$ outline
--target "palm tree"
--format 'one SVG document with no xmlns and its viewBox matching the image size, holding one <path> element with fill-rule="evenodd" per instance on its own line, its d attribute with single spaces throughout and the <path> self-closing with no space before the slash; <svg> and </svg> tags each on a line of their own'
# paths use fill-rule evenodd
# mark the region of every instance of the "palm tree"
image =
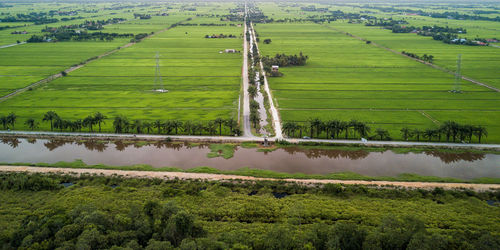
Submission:
<svg viewBox="0 0 500 250">
<path fill-rule="evenodd" d="M 11 126 L 12 124 L 12 129 L 14 129 L 15 123 L 17 119 L 17 115 L 16 117 L 15 113 L 11 112 L 7 117 L 8 122 Z"/>
<path fill-rule="evenodd" d="M 316 128 L 316 132 L 317 136 L 319 136 L 320 130 L 322 126 L 322 121 L 317 118 L 313 118 L 315 119 L 309 119 L 310 135 L 311 138 L 313 138 L 314 129 Z"/>
<path fill-rule="evenodd" d="M 219 127 L 219 134 L 221 137 L 222 133 L 222 125 L 224 124 L 224 120 L 222 118 L 218 118 L 214 120 L 215 124 L 217 124 Z"/>
<path fill-rule="evenodd" d="M 113 126 L 115 129 L 115 133 L 121 133 L 125 131 L 128 122 L 126 117 L 122 116 L 116 116 L 113 122 Z M 83 126 L 83 123 L 82 124 Z"/>
<path fill-rule="evenodd" d="M 260 122 L 260 118 L 257 112 L 251 112 L 250 115 L 250 120 L 253 124 L 255 129 L 257 128 L 257 124 Z"/>
<path fill-rule="evenodd" d="M 158 134 L 161 134 L 161 129 L 163 126 L 163 125 L 162 121 L 158 119 L 159 120 L 154 121 L 153 123 L 153 127 L 158 129 Z"/>
<path fill-rule="evenodd" d="M 84 119 L 82 124 L 84 124 L 82 125 L 89 128 L 89 132 L 93 132 L 93 125 L 97 124 L 96 123 L 93 116 L 91 115 L 88 116 Z"/>
<path fill-rule="evenodd" d="M 377 128 L 375 132 L 378 135 L 376 136 L 380 136 L 380 140 L 384 140 L 382 139 L 387 138 L 389 137 L 389 134 L 387 130 L 379 128 Z"/>
<path fill-rule="evenodd" d="M 6 130 L 9 123 L 8 120 L 7 116 L 1 116 L 0 118 L 0 122 L 3 126 L 3 129 Z"/>
<path fill-rule="evenodd" d="M 98 113 L 95 113 L 94 118 L 94 122 L 98 124 L 99 128 L 99 134 L 101 131 L 101 123 L 105 123 L 105 121 L 103 120 L 107 119 L 107 117 L 101 113 L 100 112 L 96 112 Z"/>
<path fill-rule="evenodd" d="M 357 127 L 356 129 L 361 138 L 367 137 L 367 136 L 371 130 L 371 128 L 370 127 L 365 124 L 367 123 L 362 122 L 358 122 Z"/>
<path fill-rule="evenodd" d="M 48 112 L 44 114 L 44 117 L 42 121 L 50 121 L 51 127 L 51 131 L 53 131 L 53 120 L 59 117 L 55 111 L 48 111 Z"/>
<path fill-rule="evenodd" d="M 214 135 L 216 132 L 217 128 L 217 124 L 213 121 L 209 121 L 206 128 L 208 133 L 211 135 Z"/>
<path fill-rule="evenodd" d="M 256 97 L 257 95 L 257 90 L 256 86 L 250 85 L 248 88 L 248 93 L 249 95 L 252 99 Z"/>
<path fill-rule="evenodd" d="M 426 129 L 423 133 L 423 137 L 428 139 L 428 141 L 432 141 L 430 140 L 434 137 L 435 133 L 435 130 L 433 129 Z"/>
<path fill-rule="evenodd" d="M 191 135 L 192 129 L 194 125 L 191 121 L 187 120 L 189 121 L 184 122 L 183 129 L 186 133 L 187 132 L 188 135 Z"/>
<path fill-rule="evenodd" d="M 146 129 L 147 133 L 149 134 L 152 128 L 152 124 L 149 122 L 144 122 L 143 124 L 143 128 Z"/>
<path fill-rule="evenodd" d="M 418 142 L 420 140 L 420 136 L 421 136 L 423 132 L 419 129 L 414 129 L 412 133 L 416 138 Z"/>
<path fill-rule="evenodd" d="M 351 120 L 348 124 L 348 128 L 351 129 L 352 127 L 353 134 L 354 139 L 355 137 L 355 133 L 357 130 L 358 125 L 359 123 L 355 120 Z"/>
<path fill-rule="evenodd" d="M 401 133 L 403 140 L 407 141 L 410 136 L 411 136 L 411 132 L 408 127 L 405 127 L 400 130 L 401 132 Z"/>
<path fill-rule="evenodd" d="M 224 125 L 227 127 L 229 127 L 229 129 L 232 133 L 233 129 L 234 128 L 237 126 L 237 121 L 232 118 L 228 118 L 230 119 L 225 120 Z"/>
<path fill-rule="evenodd" d="M 180 121 L 178 120 L 174 120 L 170 122 L 170 125 L 173 126 L 171 127 L 175 129 L 175 134 L 177 135 L 178 133 L 178 129 L 183 126 L 181 125 L 184 124 Z"/>
<path fill-rule="evenodd" d="M 284 123 L 282 128 L 286 135 L 290 136 L 288 137 L 293 137 L 291 132 L 294 127 L 295 127 L 295 123 L 293 122 L 286 122 Z"/>
<path fill-rule="evenodd" d="M 474 132 L 474 136 L 475 134 L 478 138 L 478 142 L 481 143 L 481 137 L 483 136 L 487 137 L 488 133 L 486 129 L 487 128 L 485 128 L 481 126 L 477 126 L 476 128 L 475 126 Z"/>
<path fill-rule="evenodd" d="M 26 120 L 24 124 L 33 131 L 34 129 L 38 127 L 38 122 L 37 122 L 32 118 L 30 118 Z"/>
<path fill-rule="evenodd" d="M 136 129 L 137 133 L 140 134 L 142 132 L 143 124 L 142 120 L 138 119 L 134 120 L 134 121 L 132 125 L 132 127 Z"/>
<path fill-rule="evenodd" d="M 345 139 L 349 138 L 348 137 L 349 127 L 349 123 L 344 121 L 342 121 L 339 125 L 340 131 L 345 131 Z"/>
</svg>

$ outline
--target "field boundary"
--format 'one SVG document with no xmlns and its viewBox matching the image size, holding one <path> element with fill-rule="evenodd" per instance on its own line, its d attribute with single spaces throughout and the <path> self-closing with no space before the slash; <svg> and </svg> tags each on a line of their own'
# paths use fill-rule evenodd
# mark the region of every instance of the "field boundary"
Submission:
<svg viewBox="0 0 500 250">
<path fill-rule="evenodd" d="M 404 56 L 408 58 L 444 72 L 449 74 L 456 75 L 453 71 L 447 69 L 432 63 L 426 62 L 420 59 L 414 58 L 409 56 L 390 48 L 386 47 L 375 42 L 371 41 L 371 45 L 381 48 L 398 55 Z M 461 79 L 489 89 L 500 93 L 500 89 L 494 87 L 479 81 L 473 79 L 462 75 Z M 322 24 L 319 24 L 322 26 L 327 28 L 344 34 L 350 37 L 366 42 L 367 40 L 363 38 L 336 28 Z"/>
<path fill-rule="evenodd" d="M 390 188 L 427 189 L 441 188 L 450 190 L 457 189 L 470 189 L 476 191 L 487 191 L 500 189 L 500 184 L 484 184 L 462 183 L 419 182 L 389 181 L 374 181 L 352 180 L 307 179 L 295 179 L 289 178 L 285 179 L 256 177 L 248 176 L 233 175 L 200 173 L 172 172 L 148 171 L 126 170 L 91 169 L 71 168 L 34 167 L 26 166 L 0 166 L 0 172 L 42 173 L 43 174 L 66 174 L 79 176 L 85 174 L 109 176 L 119 176 L 127 178 L 157 178 L 167 180 L 179 179 L 184 180 L 228 181 L 249 181 L 253 182 L 258 181 L 278 181 L 295 183 L 307 185 L 320 184 L 320 185 L 329 184 L 358 185 L 366 185 L 378 188 Z"/>
<path fill-rule="evenodd" d="M 102 54 L 88 59 L 79 65 L 73 66 L 58 73 L 49 76 L 43 79 L 15 91 L 4 96 L 0 97 L 0 103 L 12 97 L 32 89 L 41 85 L 52 81 L 63 76 L 62 72 L 69 73 L 75 70 L 79 69 L 92 62 L 112 54 L 129 47 L 145 39 L 155 36 L 156 34 L 164 32 L 170 29 L 176 27 L 171 25 L 169 27 L 149 35 L 141 39 L 137 42 L 130 42 L 124 45 L 109 51 Z M 181 23 L 188 20 L 185 20 L 177 23 Z"/>
</svg>

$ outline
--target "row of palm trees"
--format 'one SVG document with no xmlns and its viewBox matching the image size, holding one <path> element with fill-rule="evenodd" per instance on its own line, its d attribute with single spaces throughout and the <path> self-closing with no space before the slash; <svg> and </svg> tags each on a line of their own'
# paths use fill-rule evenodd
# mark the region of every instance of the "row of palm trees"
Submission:
<svg viewBox="0 0 500 250">
<path fill-rule="evenodd" d="M 232 135 L 241 136 L 242 132 L 238 125 L 237 121 L 232 118 L 226 119 L 219 118 L 206 122 L 171 120 L 156 120 L 153 122 L 138 120 L 130 120 L 123 116 L 118 116 L 114 118 L 113 125 L 115 133 L 149 133 L 153 132 L 159 134 L 174 134 L 201 135 L 205 132 L 208 134 L 213 135 L 217 134 L 222 135 L 225 127 L 230 133 Z"/>
<path fill-rule="evenodd" d="M 348 121 L 333 120 L 323 121 L 318 118 L 308 119 L 307 123 L 287 122 L 283 123 L 283 132 L 290 137 L 300 137 L 308 133 L 311 138 L 320 138 L 323 134 L 325 139 L 356 138 L 365 138 L 385 140 L 391 140 L 390 133 L 386 130 L 378 127 L 371 136 L 370 134 L 371 130 L 367 123 L 354 120 Z M 470 142 L 475 136 L 481 143 L 481 138 L 488 136 L 487 130 L 483 126 L 465 125 L 459 124 L 453 121 L 447 121 L 437 128 L 429 128 L 424 130 L 416 128 L 412 129 L 405 127 L 400 130 L 403 141 L 413 139 L 417 141 L 424 139 L 428 141 L 441 141 L 443 137 L 447 142 L 466 141 Z"/>
<path fill-rule="evenodd" d="M 113 121 L 113 126 L 115 133 L 140 133 L 177 134 L 181 133 L 191 135 L 202 134 L 205 132 L 211 135 L 217 134 L 222 135 L 225 129 L 229 131 L 229 134 L 238 136 L 242 134 L 237 122 L 234 118 L 226 119 L 218 118 L 214 120 L 206 122 L 183 121 L 177 120 L 157 120 L 153 122 L 138 119 L 130 120 L 124 116 L 116 116 Z M 44 114 L 42 121 L 50 124 L 51 131 L 58 130 L 62 132 L 69 130 L 73 132 L 80 131 L 87 127 L 89 132 L 94 132 L 94 128 L 98 128 L 98 132 L 101 132 L 101 125 L 106 123 L 105 121 L 108 117 L 99 112 L 90 115 L 83 119 L 71 120 L 62 119 L 55 111 L 49 111 Z M 14 128 L 17 117 L 13 112 L 7 116 L 0 116 L 0 121 L 5 129 Z M 39 127 L 39 122 L 32 118 L 28 118 L 24 123 L 29 129 L 33 130 Z"/>
</svg>

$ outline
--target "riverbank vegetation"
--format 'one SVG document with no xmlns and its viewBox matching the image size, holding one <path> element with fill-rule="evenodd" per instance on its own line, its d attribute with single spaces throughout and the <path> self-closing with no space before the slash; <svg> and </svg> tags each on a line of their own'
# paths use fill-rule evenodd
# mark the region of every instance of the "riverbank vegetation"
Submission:
<svg viewBox="0 0 500 250">
<path fill-rule="evenodd" d="M 394 181 L 417 182 L 463 183 L 488 184 L 500 184 L 500 178 L 485 177 L 468 180 L 456 178 L 451 178 L 431 176 L 425 176 L 407 173 L 396 176 L 367 176 L 351 172 L 339 172 L 322 175 L 318 174 L 288 173 L 279 172 L 268 170 L 249 168 L 243 168 L 232 171 L 219 169 L 211 167 L 199 167 L 188 169 L 182 169 L 174 167 L 155 167 L 145 164 L 126 166 L 112 166 L 103 164 L 89 165 L 80 160 L 71 162 L 43 163 L 0 163 L 2 165 L 24 166 L 43 167 L 65 168 L 86 169 L 126 170 L 143 171 L 174 172 L 199 173 L 220 174 L 228 175 L 247 176 L 261 178 L 286 179 L 292 179 L 347 180 L 374 181 Z M 228 146 L 224 149 L 214 147 L 207 157 L 230 157 L 234 153 L 233 149 Z"/>
<path fill-rule="evenodd" d="M 121 247 L 155 249 L 229 249 L 328 249 L 337 247 L 345 249 L 371 249 L 375 248 L 418 249 L 426 248 L 441 249 L 471 249 L 481 247 L 485 249 L 497 249 L 500 245 L 498 238 L 500 226 L 497 214 L 499 196 L 498 192 L 447 191 L 440 189 L 429 190 L 379 189 L 353 185 L 342 185 L 306 186 L 273 182 L 242 183 L 234 182 L 211 182 L 147 179 L 129 179 L 114 177 L 80 176 L 82 177 L 13 173 L 1 173 L 1 180 L 0 227 L 0 243 L 3 249 L 30 248 L 49 249 L 59 248 L 116 248 Z"/>
</svg>

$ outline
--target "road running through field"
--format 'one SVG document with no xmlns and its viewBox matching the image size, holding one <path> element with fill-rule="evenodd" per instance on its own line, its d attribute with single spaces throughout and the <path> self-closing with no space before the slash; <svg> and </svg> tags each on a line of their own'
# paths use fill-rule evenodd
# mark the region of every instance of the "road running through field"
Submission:
<svg viewBox="0 0 500 250">
<path fill-rule="evenodd" d="M 61 71 L 59 72 L 29 85 L 23 88 L 17 90 L 1 97 L 0 98 L 0 102 L 4 101 L 11 97 L 24 92 L 33 88 L 39 85 L 47 83 L 63 76 Z M 64 73 L 69 73 L 83 67 L 87 64 L 106 56 L 110 55 L 117 52 L 121 49 L 127 48 L 137 43 L 135 42 L 129 42 L 129 43 L 100 55 L 99 55 L 93 59 L 90 59 L 79 65 L 71 67 L 62 71 L 66 72 Z M 142 39 L 141 41 L 156 35 L 156 34 L 164 32 L 171 28 L 166 28 L 164 29 L 149 35 Z"/>
<path fill-rule="evenodd" d="M 266 91 L 270 106 L 270 110 L 272 117 L 272 121 L 275 134 L 275 138 L 280 140 L 283 139 L 281 122 L 278 111 L 275 106 L 269 86 L 266 74 L 265 73 L 263 74 L 264 78 L 264 90 Z M 261 58 L 263 56 L 259 56 L 259 61 L 261 72 L 265 72 Z M 256 37 L 252 22 L 250 22 L 251 31 L 252 33 L 252 37 L 254 38 Z M 261 55 L 258 45 L 258 44 L 256 40 L 254 40 L 254 45 L 256 48 L 259 55 Z"/>
<path fill-rule="evenodd" d="M 15 46 L 19 45 L 26 44 L 26 42 L 19 42 L 21 43 L 17 43 L 6 45 L 0 46 L 0 49 L 2 49 Z"/>
<path fill-rule="evenodd" d="M 246 35 L 248 30 L 246 18 L 247 18 L 247 13 L 248 15 L 246 1 L 245 4 L 245 17 L 244 22 L 243 55 L 242 77 L 243 83 L 243 122 L 243 137 L 248 138 L 252 138 L 254 137 L 251 131 L 250 116 L 250 100 L 248 92 L 249 83 L 248 74 L 248 43 L 246 40 Z"/>
<path fill-rule="evenodd" d="M 436 188 L 451 189 L 470 189 L 476 191 L 487 191 L 500 189 L 500 184 L 483 184 L 461 183 L 416 182 L 388 181 L 371 181 L 349 180 L 306 179 L 286 179 L 264 178 L 246 176 L 202 173 L 168 172 L 152 171 L 107 170 L 103 169 L 89 169 L 67 168 L 36 167 L 24 166 L 0 166 L 0 172 L 13 172 L 32 173 L 55 174 L 67 174 L 79 176 L 85 174 L 109 176 L 119 176 L 127 178 L 155 178 L 167 180 L 177 179 L 188 180 L 226 181 L 240 180 L 247 181 L 281 181 L 290 182 L 307 185 L 314 184 L 333 184 L 356 185 L 368 185 L 380 188 L 392 188 L 397 187 L 415 189 L 432 189 Z"/>
<path fill-rule="evenodd" d="M 456 74 L 455 72 L 442 67 L 435 64 L 424 61 L 423 60 L 411 57 L 393 49 L 384 46 L 376 43 L 376 42 L 371 41 L 371 45 L 384 49 L 395 54 L 401 55 L 413 60 L 424 64 L 441 71 L 447 73 L 454 75 Z M 494 87 L 484 83 L 468 77 L 462 75 L 461 77 L 462 79 L 484 87 L 497 92 L 500 92 L 500 89 Z M 366 42 L 367 40 L 363 38 L 347 32 L 330 26 L 322 25 L 323 26 L 332 30 L 342 33 L 346 34 L 346 35 L 359 40 L 364 41 Z"/>
</svg>

